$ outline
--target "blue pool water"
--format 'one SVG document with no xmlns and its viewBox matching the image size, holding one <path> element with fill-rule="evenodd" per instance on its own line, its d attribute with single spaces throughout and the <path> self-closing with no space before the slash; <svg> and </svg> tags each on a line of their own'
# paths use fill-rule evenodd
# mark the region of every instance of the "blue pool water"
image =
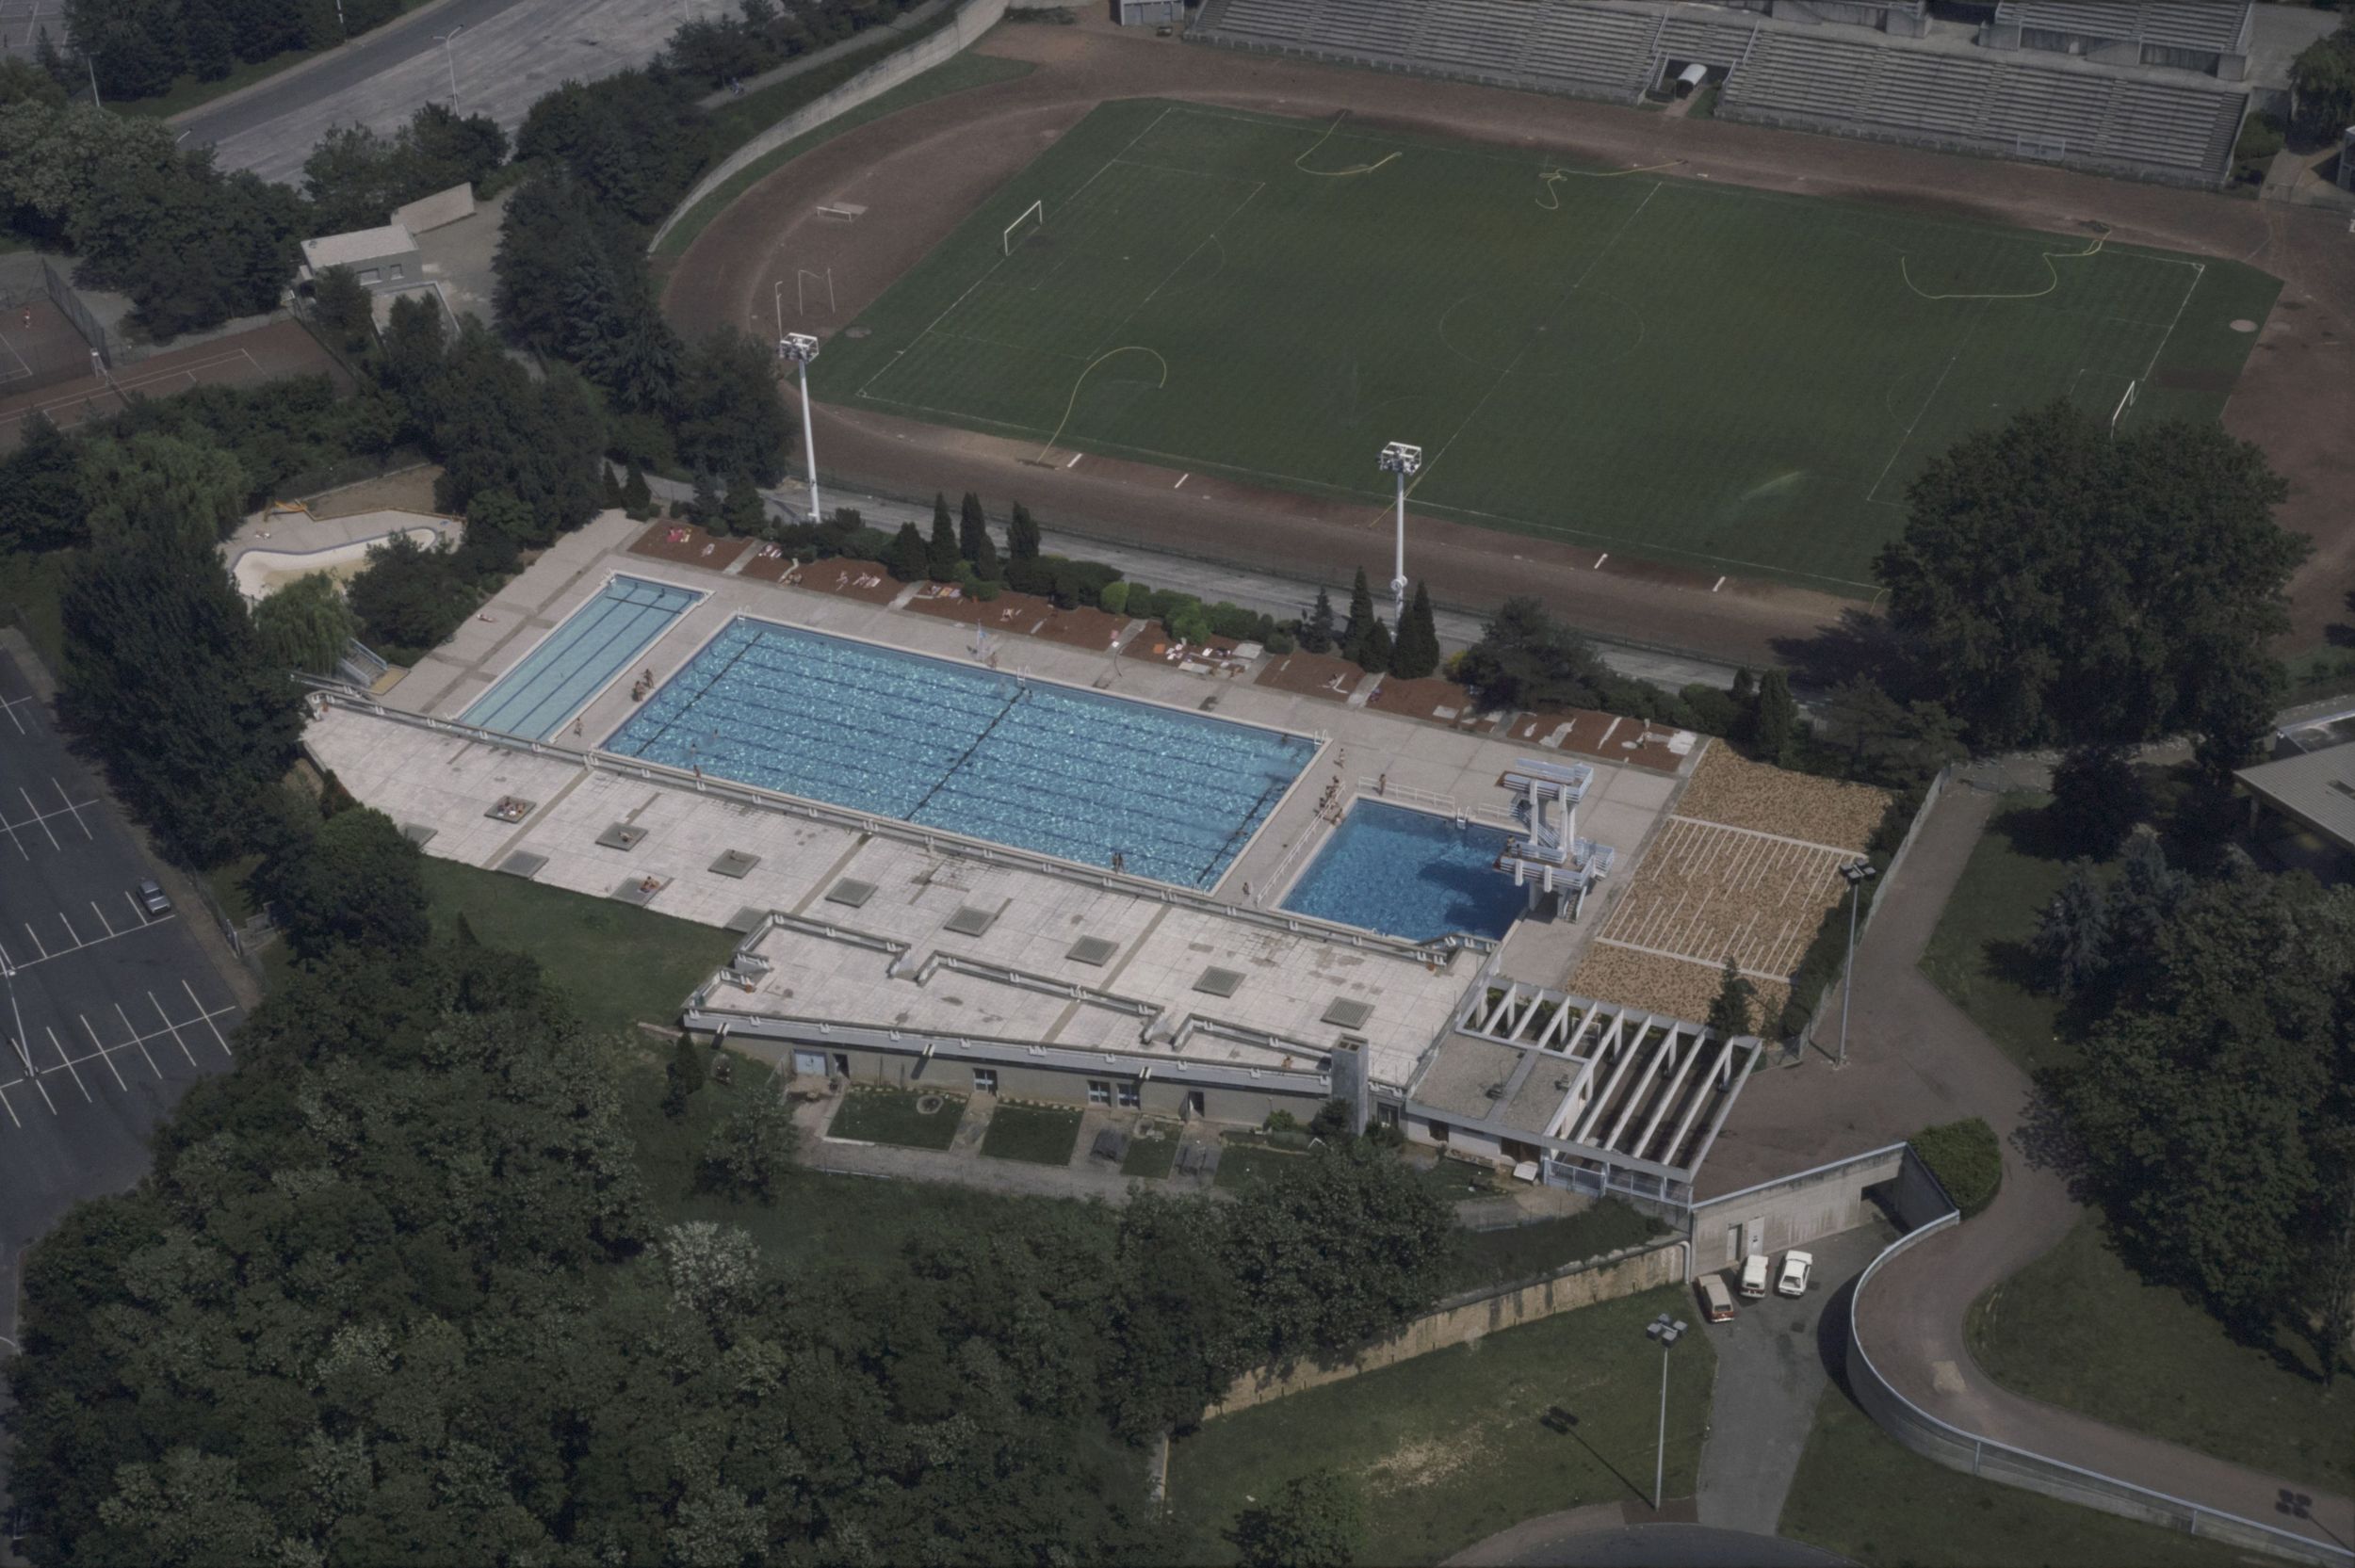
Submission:
<svg viewBox="0 0 2355 1568">
<path fill-rule="evenodd" d="M 1452 818 L 1360 799 L 1282 902 L 1285 910 L 1421 942 L 1458 932 L 1501 939 L 1525 906 L 1527 892 L 1492 868 L 1508 837 L 1503 832 L 1472 823 L 1459 829 Z"/>
<path fill-rule="evenodd" d="M 461 716 L 463 722 L 533 739 L 545 739 L 703 596 L 693 590 L 626 576 L 616 576 L 496 682 Z"/>
<path fill-rule="evenodd" d="M 605 743 L 609 751 L 1105 867 L 1119 851 L 1129 873 L 1195 888 L 1211 887 L 1311 758 L 1315 745 L 1306 738 L 738 617 Z"/>
</svg>

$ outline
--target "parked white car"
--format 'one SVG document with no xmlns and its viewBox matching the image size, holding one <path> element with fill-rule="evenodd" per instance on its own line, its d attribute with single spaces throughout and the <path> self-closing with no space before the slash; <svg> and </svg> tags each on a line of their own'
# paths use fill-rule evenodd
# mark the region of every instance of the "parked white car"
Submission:
<svg viewBox="0 0 2355 1568">
<path fill-rule="evenodd" d="M 1768 1255 L 1762 1253 L 1749 1256 L 1743 1264 L 1739 1284 L 1739 1293 L 1745 1298 L 1755 1299 L 1763 1298 L 1768 1292 L 1770 1261 Z"/>
<path fill-rule="evenodd" d="M 1811 1275 L 1812 1260 L 1811 1254 L 1802 1251 L 1793 1250 L 1785 1253 L 1776 1287 L 1778 1294 L 1791 1297 L 1801 1297 L 1807 1291 Z"/>
</svg>

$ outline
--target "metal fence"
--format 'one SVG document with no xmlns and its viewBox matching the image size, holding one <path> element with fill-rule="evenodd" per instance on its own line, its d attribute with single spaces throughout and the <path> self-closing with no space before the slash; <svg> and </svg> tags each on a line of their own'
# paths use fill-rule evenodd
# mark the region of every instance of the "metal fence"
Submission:
<svg viewBox="0 0 2355 1568">
<path fill-rule="evenodd" d="M 15 272 L 13 283 L 0 286 L 0 327 L 10 333 L 0 348 L 0 392 L 24 392 L 89 377 L 113 364 L 113 341 L 59 271 L 44 257 L 40 257 L 37 270 Z M 75 336 L 32 323 L 30 306 L 50 305 Z M 20 330 L 10 316 L 24 309 L 29 330 Z"/>
<path fill-rule="evenodd" d="M 1960 1222 L 1959 1213 L 1953 1211 L 1901 1237 L 1881 1253 L 1859 1278 L 1851 1301 L 1847 1336 L 1847 1373 L 1851 1392 L 1869 1415 L 1907 1447 L 1949 1468 L 2115 1514 L 2287 1559 L 2341 1568 L 2355 1564 L 2355 1552 L 2332 1543 L 2219 1510 L 1966 1431 L 1921 1409 L 1891 1384 L 1872 1362 L 1860 1327 L 1869 1289 L 1880 1267 L 1925 1238 Z"/>
</svg>

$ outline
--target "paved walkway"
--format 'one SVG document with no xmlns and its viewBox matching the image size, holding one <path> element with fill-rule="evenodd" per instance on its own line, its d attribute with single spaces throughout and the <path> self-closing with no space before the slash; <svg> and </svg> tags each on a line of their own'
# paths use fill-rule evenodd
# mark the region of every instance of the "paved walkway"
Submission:
<svg viewBox="0 0 2355 1568">
<path fill-rule="evenodd" d="M 1846 1560 L 1819 1548 L 1762 1534 L 1694 1524 L 1692 1499 L 1669 1499 L 1658 1514 L 1640 1503 L 1605 1503 L 1543 1516 L 1508 1528 L 1447 1560 L 1448 1568 L 1835 1568 Z"/>
<path fill-rule="evenodd" d="M 1884 1086 L 1908 1103 L 1916 1124 L 1952 1115 L 1980 1114 L 2003 1139 L 2005 1173 L 2001 1195 L 1982 1216 L 1920 1244 L 1882 1271 L 1860 1307 L 1859 1328 L 1882 1374 L 1916 1405 L 1964 1430 L 2213 1508 L 2289 1528 L 2302 1528 L 2273 1511 L 2285 1481 L 2004 1390 L 1975 1366 L 1965 1344 L 1964 1318 L 1972 1302 L 2048 1251 L 2086 1216 L 2060 1172 L 2037 1161 L 2032 1151 L 2036 1096 L 2029 1079 L 1917 968 L 1920 957 L 1995 802 L 1991 796 L 1960 787 L 1942 798 L 1917 841 L 1899 885 L 1859 947 L 1851 1067 L 1840 1076 Z M 2316 1496 L 2314 1538 L 2355 1542 L 2355 1504 L 2343 1497 Z M 1778 1073 L 1757 1088 L 1803 1076 Z"/>
</svg>

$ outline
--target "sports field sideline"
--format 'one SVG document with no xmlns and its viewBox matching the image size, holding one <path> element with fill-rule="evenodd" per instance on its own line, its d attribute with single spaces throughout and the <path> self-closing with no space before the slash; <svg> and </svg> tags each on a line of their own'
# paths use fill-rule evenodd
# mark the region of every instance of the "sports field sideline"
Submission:
<svg viewBox="0 0 2355 1568">
<path fill-rule="evenodd" d="M 1720 572 L 1866 592 L 1873 553 L 1901 526 L 1906 488 L 1922 464 L 1968 431 L 2059 395 L 2108 417 L 2138 382 L 2123 421 L 2217 416 L 2280 285 L 2253 267 L 2109 243 L 2097 229 L 2059 236 L 1899 208 L 1825 202 L 1676 177 L 1676 170 L 1582 170 L 1542 153 L 1456 144 L 1153 99 L 1105 104 L 1003 187 L 828 347 L 812 370 L 818 396 L 1031 440 L 1059 455 L 1092 450 L 1380 505 L 1390 492 L 1374 456 L 1391 440 L 1424 447 L 1413 504 L 1430 513 Z"/>
</svg>

